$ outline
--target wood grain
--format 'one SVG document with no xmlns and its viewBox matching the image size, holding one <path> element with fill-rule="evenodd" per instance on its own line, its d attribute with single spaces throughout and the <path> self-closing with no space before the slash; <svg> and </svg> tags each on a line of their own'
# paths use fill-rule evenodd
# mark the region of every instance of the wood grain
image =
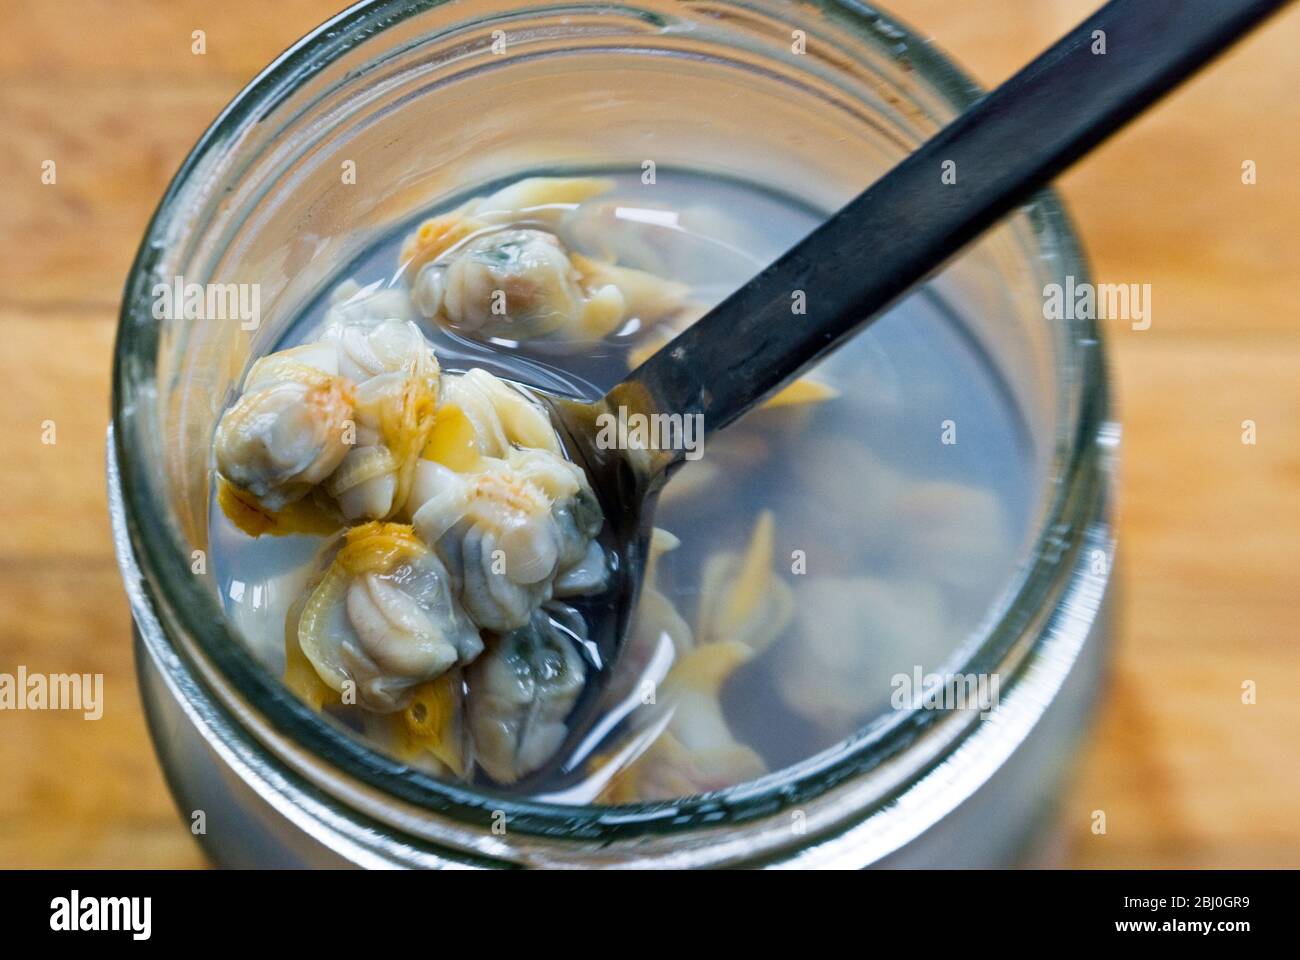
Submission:
<svg viewBox="0 0 1300 960">
<path fill-rule="evenodd" d="M 1300 193 L 1294 179 L 1300 167 L 1300 9 L 1292 9 L 1065 177 L 1061 186 L 1102 281 L 1151 283 L 1155 316 L 1150 330 L 1108 329 L 1125 431 L 1120 529 L 1123 588 L 1113 674 L 1091 746 L 1061 806 L 1062 863 L 1088 866 L 1300 866 L 1300 708 L 1294 695 L 1300 673 L 1300 340 L 1294 284 L 1300 262 Z M 172 171 L 220 107 L 281 49 L 337 10 L 332 2 L 82 0 L 70 11 L 38 0 L 10 0 L 0 41 L 0 184 L 0 375 L 9 392 L 0 419 L 6 455 L 0 462 L 0 669 L 103 671 L 107 709 L 98 722 L 58 713 L 0 714 L 0 866 L 200 866 L 204 861 L 171 805 L 149 745 L 133 683 L 128 614 L 112 559 L 104 510 L 102 458 L 111 345 L 120 288 L 141 233 Z M 1091 9 L 1085 0 L 894 0 L 890 7 L 989 85 L 998 82 Z M 206 31 L 207 54 L 191 54 L 192 30 Z M 41 162 L 57 162 L 57 184 L 41 184 Z M 1240 182 L 1245 159 L 1258 165 L 1257 185 Z M 1091 834 L 1091 813 L 1107 813 L 1107 834 Z M 1257 423 L 1257 443 L 1241 443 L 1242 420 Z M 1257 683 L 1258 703 L 1240 702 L 1246 680 Z M 56 422 L 56 444 L 41 443 L 46 420 Z"/>
</svg>

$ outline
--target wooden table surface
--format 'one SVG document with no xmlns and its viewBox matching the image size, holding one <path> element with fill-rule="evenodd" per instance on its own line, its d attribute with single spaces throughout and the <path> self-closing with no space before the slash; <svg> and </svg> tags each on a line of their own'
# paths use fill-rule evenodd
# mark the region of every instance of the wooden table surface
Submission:
<svg viewBox="0 0 1300 960">
<path fill-rule="evenodd" d="M 1123 589 L 1114 673 L 1096 734 L 1063 803 L 1059 862 L 1085 866 L 1300 866 L 1300 642 L 1300 334 L 1296 289 L 1300 259 L 1300 9 L 1292 9 L 1069 174 L 1060 184 L 1102 281 L 1151 283 L 1154 321 L 1146 332 L 1116 324 L 1108 331 L 1124 427 L 1121 522 Z M 174 811 L 150 747 L 135 689 L 127 610 L 110 549 L 102 466 L 112 339 L 121 285 L 148 217 L 187 149 L 232 95 L 281 49 L 336 10 L 332 2 L 157 0 L 8 0 L 0 42 L 0 376 L 10 394 L 1 408 L 0 671 L 101 672 L 106 676 L 105 715 L 95 722 L 56 712 L 0 713 L 0 866 L 201 866 L 205 861 Z M 997 83 L 1096 5 L 1088 0 L 895 0 L 890 6 L 987 84 Z M 1107 833 L 1092 835 L 1090 814 L 1106 810 Z M 207 54 L 191 53 L 192 30 L 206 31 Z M 1257 424 L 1257 443 L 1241 443 L 1242 420 Z M 1241 183 L 1245 160 L 1256 162 L 1258 183 Z M 1257 684 L 1257 704 L 1242 704 L 1242 683 Z M 56 183 L 41 183 L 46 160 L 56 162 Z M 41 442 L 45 421 L 55 422 L 55 444 Z"/>
</svg>

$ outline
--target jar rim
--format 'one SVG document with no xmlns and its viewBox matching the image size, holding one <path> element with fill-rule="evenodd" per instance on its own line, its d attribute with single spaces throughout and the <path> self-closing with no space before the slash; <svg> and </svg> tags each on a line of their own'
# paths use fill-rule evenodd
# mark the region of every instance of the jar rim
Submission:
<svg viewBox="0 0 1300 960">
<path fill-rule="evenodd" d="M 287 740 L 361 783 L 419 809 L 471 824 L 490 825 L 494 813 L 504 812 L 513 830 L 542 838 L 612 841 L 758 819 L 804 804 L 895 756 L 929 730 L 935 711 L 908 710 L 886 731 L 865 738 L 862 730 L 833 748 L 757 779 L 712 793 L 653 803 L 576 806 L 483 793 L 421 773 L 325 723 L 252 657 L 227 624 L 219 603 L 197 578 L 187 575 L 190 554 L 158 505 L 167 502 L 146 462 L 130 453 L 141 437 L 137 406 L 146 400 L 138 387 L 156 379 L 159 333 L 148 306 L 153 268 L 186 210 L 186 188 L 238 135 L 244 124 L 365 40 L 447 0 L 365 0 L 321 25 L 282 54 L 235 97 L 198 141 L 167 188 L 145 234 L 126 283 L 115 350 L 112 410 L 114 429 L 110 453 L 120 477 L 126 530 L 146 588 L 145 596 L 160 621 L 191 636 L 217 672 Z M 1070 571 L 1059 550 L 1061 537 L 1096 499 L 1095 440 L 1108 416 L 1106 375 L 1095 321 L 1072 320 L 1071 341 L 1086 345 L 1076 377 L 1063 388 L 1079 390 L 1072 436 L 1058 442 L 1053 474 L 1060 479 L 1020 579 L 1007 589 L 1000 614 L 985 632 L 963 668 L 998 667 Z M 891 60 L 902 59 L 958 113 L 975 101 L 981 89 L 947 57 L 896 18 L 854 0 L 806 0 Z M 1037 248 L 1049 247 L 1078 281 L 1089 277 L 1085 259 L 1063 206 L 1049 189 L 1027 203 Z"/>
</svg>

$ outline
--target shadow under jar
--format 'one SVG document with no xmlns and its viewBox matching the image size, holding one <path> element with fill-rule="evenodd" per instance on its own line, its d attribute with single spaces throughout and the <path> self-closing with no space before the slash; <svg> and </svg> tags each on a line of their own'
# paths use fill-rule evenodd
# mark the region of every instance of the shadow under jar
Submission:
<svg viewBox="0 0 1300 960">
<path fill-rule="evenodd" d="M 861 724 L 827 742 L 775 749 L 767 776 L 701 796 L 619 805 L 562 803 L 441 781 L 389 757 L 295 699 L 231 622 L 209 554 L 212 432 L 253 358 L 282 346 L 292 325 L 370 250 L 423 214 L 517 177 L 595 170 L 665 185 L 707 178 L 752 213 L 745 196 L 806 213 L 809 227 L 867 186 L 974 100 L 979 91 L 940 54 L 885 14 L 844 3 L 665 2 L 520 8 L 508 2 L 388 2 L 354 6 L 294 46 L 243 91 L 197 145 L 165 195 L 129 276 L 118 334 L 108 472 L 116 545 L 135 620 L 139 677 L 155 745 L 183 814 L 205 811 L 204 846 L 217 863 L 235 866 L 998 866 L 1030 856 L 1089 715 L 1101 670 L 1113 544 L 1108 506 L 1118 431 L 1110 420 L 1099 332 L 1088 320 L 1045 321 L 1044 286 L 1088 279 L 1081 252 L 1060 204 L 1046 192 L 990 233 L 823 367 L 852 416 L 842 420 L 787 496 L 802 497 L 809 531 L 824 510 L 843 535 L 893 557 L 929 542 L 914 580 L 959 581 L 977 565 L 987 569 L 963 616 L 912 637 L 913 610 L 902 600 L 890 642 L 872 653 L 877 675 Z M 889 532 L 853 527 L 861 513 L 845 506 L 883 495 L 833 450 L 886 447 L 903 479 L 997 486 L 1005 538 L 995 563 L 966 515 L 942 495 L 915 501 Z M 179 278 L 187 283 L 256 285 L 261 321 L 155 319 L 156 288 Z M 994 701 L 956 708 L 920 696 L 927 677 L 993 680 Z M 739 737 L 763 738 L 763 686 L 731 722 Z M 801 551 L 814 578 L 821 544 L 795 529 L 778 541 L 786 554 Z M 842 643 L 881 646 L 880 637 L 844 635 Z M 816 477 L 841 475 L 829 492 Z"/>
</svg>

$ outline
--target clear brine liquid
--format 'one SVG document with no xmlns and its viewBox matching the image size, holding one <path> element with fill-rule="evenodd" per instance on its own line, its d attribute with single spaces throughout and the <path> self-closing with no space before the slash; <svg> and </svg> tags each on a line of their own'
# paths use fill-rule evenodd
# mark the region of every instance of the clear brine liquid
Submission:
<svg viewBox="0 0 1300 960">
<path fill-rule="evenodd" d="M 832 745 L 889 709 L 900 675 L 937 672 L 979 625 L 1014 570 L 1038 486 L 1030 438 L 1011 400 L 962 325 L 960 306 L 945 303 L 931 286 L 904 301 L 811 373 L 839 395 L 821 402 L 754 412 L 711 441 L 698 462 L 688 463 L 669 483 L 655 520 L 681 544 L 660 558 L 655 583 L 690 625 L 698 620 L 703 566 L 716 551 L 744 552 L 761 512 L 771 510 L 775 521 L 774 570 L 794 588 L 795 615 L 778 640 L 727 678 L 719 699 L 734 736 L 776 770 Z M 660 169 L 655 185 L 642 184 L 639 171 L 601 172 L 618 183 L 613 193 L 585 204 L 568 239 L 580 251 L 688 284 L 701 305 L 714 305 L 820 223 L 825 214 L 758 187 L 707 175 Z M 258 658 L 278 674 L 284 667 L 284 626 L 287 609 L 302 591 L 319 538 L 301 536 L 249 538 L 232 526 L 214 503 L 210 520 L 213 569 L 228 613 Z M 599 344 L 472 342 L 429 323 L 421 324 L 447 372 L 479 366 L 510 380 L 594 399 L 628 373 L 630 352 L 647 340 L 635 322 Z M 339 274 L 275 349 L 310 339 L 322 322 L 332 287 L 350 277 L 363 286 L 404 284 L 396 265 L 402 239 L 431 209 L 394 229 Z M 563 791 L 533 790 L 554 799 L 588 803 L 597 791 L 565 782 Z M 614 723 L 604 739 L 617 745 L 625 724 Z"/>
</svg>

